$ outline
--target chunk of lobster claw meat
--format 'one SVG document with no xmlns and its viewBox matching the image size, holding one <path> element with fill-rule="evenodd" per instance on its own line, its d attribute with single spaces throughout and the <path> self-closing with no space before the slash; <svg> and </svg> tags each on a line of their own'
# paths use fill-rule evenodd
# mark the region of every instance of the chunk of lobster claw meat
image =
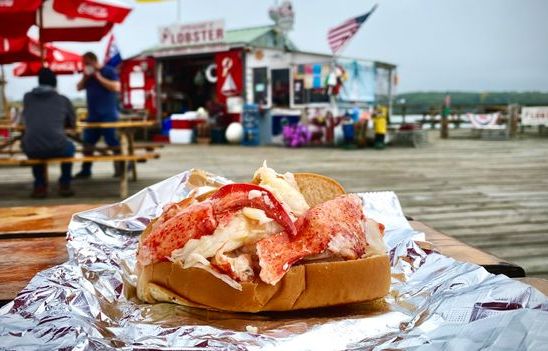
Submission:
<svg viewBox="0 0 548 351">
<path fill-rule="evenodd" d="M 365 217 L 362 210 L 362 202 L 358 196 L 349 194 L 327 201 L 307 211 L 296 223 L 298 234 L 293 238 L 285 232 L 281 232 L 263 239 L 257 243 L 257 253 L 261 269 L 260 276 L 262 281 L 274 285 L 281 279 L 293 264 L 308 256 L 321 254 L 327 250 L 331 251 L 334 255 L 346 259 L 356 259 L 362 256 L 365 252 L 367 245 L 364 225 Z"/>
<path fill-rule="evenodd" d="M 215 212 L 216 214 L 228 211 L 232 212 L 247 207 L 263 210 L 267 216 L 275 221 L 291 236 L 295 236 L 297 231 L 294 223 L 288 213 L 283 206 L 270 191 L 258 185 L 246 183 L 231 183 L 223 186 L 209 198 L 215 203 Z"/>
</svg>

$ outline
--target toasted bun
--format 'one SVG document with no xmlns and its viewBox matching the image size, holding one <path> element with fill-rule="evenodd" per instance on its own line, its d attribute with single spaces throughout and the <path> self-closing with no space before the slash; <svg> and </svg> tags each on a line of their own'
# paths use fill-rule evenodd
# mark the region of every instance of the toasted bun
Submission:
<svg viewBox="0 0 548 351">
<path fill-rule="evenodd" d="M 294 173 L 295 180 L 300 190 L 310 207 L 312 207 L 345 194 L 345 190 L 340 183 L 333 179 L 322 175 L 311 173 Z"/>
<path fill-rule="evenodd" d="M 149 303 L 170 302 L 188 306 L 227 311 L 242 312 L 283 311 L 323 307 L 376 300 L 383 297 L 388 293 L 390 285 L 390 272 L 389 257 L 385 255 L 377 255 L 361 259 L 346 261 L 309 263 L 292 267 L 281 280 L 274 286 L 262 282 L 242 283 L 242 292 L 233 288 L 203 269 L 195 268 L 183 269 L 180 264 L 168 262 L 157 263 L 144 267 L 138 278 L 137 294 L 140 299 Z"/>
</svg>

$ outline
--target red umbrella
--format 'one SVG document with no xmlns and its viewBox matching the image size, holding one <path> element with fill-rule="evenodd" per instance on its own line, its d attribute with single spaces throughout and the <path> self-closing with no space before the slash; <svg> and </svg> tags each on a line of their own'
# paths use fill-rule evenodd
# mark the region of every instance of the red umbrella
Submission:
<svg viewBox="0 0 548 351">
<path fill-rule="evenodd" d="M 36 18 L 36 13 L 42 1 L 40 0 L 0 0 L 0 36 L 7 37 L 20 37 L 26 35 L 27 32 L 30 26 L 34 25 Z"/>
<path fill-rule="evenodd" d="M 114 23 L 122 23 L 131 10 L 131 8 L 127 4 L 119 0 L 53 0 L 53 7 L 56 12 L 64 14 L 71 18 L 81 17 L 101 21 L 106 21 Z"/>
<path fill-rule="evenodd" d="M 6 64 L 15 62 L 30 61 L 40 61 L 40 46 L 38 42 L 26 36 L 22 37 L 10 38 L 0 37 L 0 64 Z"/>
<path fill-rule="evenodd" d="M 73 74 L 82 71 L 82 59 L 81 55 L 62 49 L 55 47 L 48 43 L 45 47 L 45 55 L 44 66 L 50 68 L 55 74 Z M 33 61 L 31 62 L 26 62 L 20 63 L 14 68 L 13 73 L 16 76 L 34 76 L 38 74 L 42 66 L 42 64 L 38 61 Z"/>
<path fill-rule="evenodd" d="M 31 25 L 36 23 L 40 28 L 40 42 L 61 41 L 98 41 L 111 30 L 113 24 L 122 22 L 132 9 L 121 0 L 0 0 L 0 35 L 4 37 L 24 36 Z"/>
<path fill-rule="evenodd" d="M 98 41 L 111 30 L 113 24 L 122 22 L 132 9 L 120 0 L 55 0 L 44 2 L 42 10 L 42 17 L 40 33 L 41 42 L 62 41 Z M 39 25 L 40 20 L 36 21 Z"/>
</svg>

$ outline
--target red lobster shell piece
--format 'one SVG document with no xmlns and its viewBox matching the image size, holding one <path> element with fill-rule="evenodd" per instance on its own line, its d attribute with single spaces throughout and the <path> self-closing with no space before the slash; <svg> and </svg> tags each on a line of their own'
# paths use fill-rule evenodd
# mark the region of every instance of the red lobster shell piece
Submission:
<svg viewBox="0 0 548 351">
<path fill-rule="evenodd" d="M 361 200 L 355 195 L 346 195 L 321 204 L 307 211 L 296 223 L 298 233 L 296 237 L 290 237 L 285 231 L 265 238 L 257 243 L 257 252 L 261 269 L 260 276 L 262 281 L 274 285 L 281 279 L 293 264 L 308 256 L 320 254 L 328 249 L 334 253 L 348 259 L 355 259 L 361 257 L 365 252 L 367 244 L 364 229 L 364 217 Z"/>
</svg>

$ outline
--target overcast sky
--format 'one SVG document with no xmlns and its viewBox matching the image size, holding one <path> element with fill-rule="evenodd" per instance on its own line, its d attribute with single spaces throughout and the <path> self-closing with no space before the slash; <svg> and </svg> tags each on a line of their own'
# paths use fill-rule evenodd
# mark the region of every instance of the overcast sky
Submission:
<svg viewBox="0 0 548 351">
<path fill-rule="evenodd" d="M 368 11 L 375 2 L 380 5 L 342 54 L 397 63 L 400 79 L 399 92 L 440 90 L 493 91 L 526 91 L 535 90 L 548 91 L 548 0 L 321 0 L 293 0 L 297 23 L 290 36 L 300 49 L 328 53 L 326 37 L 327 29 L 347 19 Z M 275 1 L 269 0 L 181 0 L 181 22 L 191 22 L 224 18 L 227 29 L 269 24 L 268 9 Z M 157 43 L 157 27 L 176 22 L 176 1 L 137 4 L 125 22 L 114 29 L 123 57 L 128 57 Z M 5 66 L 8 76 L 8 98 L 20 99 L 23 93 L 35 85 L 36 78 L 11 78 L 12 66 Z M 91 49 L 103 58 L 106 42 L 97 43 L 57 43 L 58 46 L 82 53 Z M 75 90 L 77 76 L 62 76 L 59 80 L 59 91 L 72 97 L 83 96 Z"/>
</svg>

